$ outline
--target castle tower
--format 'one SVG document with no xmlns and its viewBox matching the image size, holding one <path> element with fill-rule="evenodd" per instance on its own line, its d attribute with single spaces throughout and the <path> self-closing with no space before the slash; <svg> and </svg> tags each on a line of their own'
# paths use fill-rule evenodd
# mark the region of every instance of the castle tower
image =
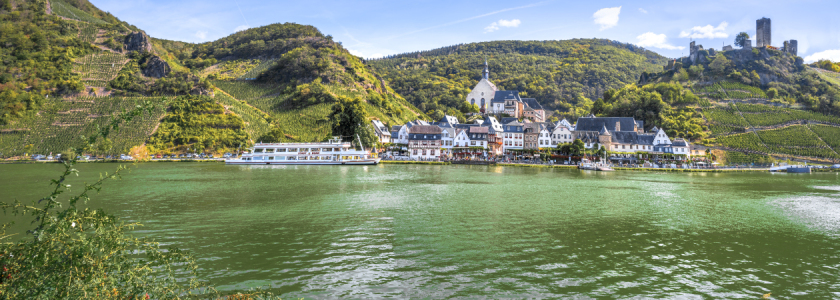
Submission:
<svg viewBox="0 0 840 300">
<path fill-rule="evenodd" d="M 756 47 L 771 46 L 771 20 L 767 18 L 763 18 L 756 21 Z"/>
<path fill-rule="evenodd" d="M 487 80 L 489 80 L 489 69 L 488 64 L 486 58 L 485 61 L 485 67 L 483 71 L 483 78 Z"/>
</svg>

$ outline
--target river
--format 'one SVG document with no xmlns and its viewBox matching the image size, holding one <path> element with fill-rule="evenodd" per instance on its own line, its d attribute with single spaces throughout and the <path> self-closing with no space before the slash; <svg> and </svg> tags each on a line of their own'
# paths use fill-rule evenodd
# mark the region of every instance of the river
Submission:
<svg viewBox="0 0 840 300">
<path fill-rule="evenodd" d="M 394 165 L 362 166 L 230 166 L 208 163 L 147 163 L 138 165 L 120 181 L 109 181 L 91 203 L 128 221 L 145 224 L 134 233 L 193 252 L 198 258 L 202 276 L 222 290 L 241 290 L 265 286 L 287 298 L 473 298 L 477 297 L 548 298 L 756 298 L 771 292 L 774 299 L 840 298 L 840 177 L 837 173 L 797 174 L 743 173 L 679 173 L 624 171 L 604 173 L 563 169 L 481 166 Z M 29 201 L 48 194 L 48 179 L 58 174 L 59 164 L 41 165 L 0 165 L 0 198 Z M 113 171 L 115 164 L 82 164 L 78 168 L 83 174 L 73 184 L 95 179 L 100 172 Z"/>
</svg>

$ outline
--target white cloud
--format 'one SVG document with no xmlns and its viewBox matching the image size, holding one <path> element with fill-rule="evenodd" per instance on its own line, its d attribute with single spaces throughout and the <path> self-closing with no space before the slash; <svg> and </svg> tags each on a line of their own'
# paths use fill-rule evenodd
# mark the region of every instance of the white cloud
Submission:
<svg viewBox="0 0 840 300">
<path fill-rule="evenodd" d="M 604 30 L 616 26 L 619 20 L 619 16 L 621 8 L 621 6 L 618 7 L 604 8 L 597 11 L 593 14 L 594 23 L 602 26 L 601 27 L 600 30 Z"/>
<path fill-rule="evenodd" d="M 500 19 L 498 23 L 499 23 L 499 26 L 506 27 L 518 27 L 521 23 L 521 21 L 519 19 L 507 20 Z"/>
<path fill-rule="evenodd" d="M 667 36 L 664 34 L 656 34 L 652 32 L 648 32 L 641 35 L 637 36 L 637 45 L 643 47 L 651 47 L 670 50 L 681 50 L 686 47 L 680 46 L 674 46 L 667 43 Z"/>
<path fill-rule="evenodd" d="M 834 50 L 827 50 L 820 52 L 815 53 L 811 55 L 804 57 L 804 61 L 807 63 L 813 62 L 824 59 L 833 61 L 840 62 L 840 49 L 836 49 Z"/>
<path fill-rule="evenodd" d="M 361 51 L 356 50 L 352 49 L 348 49 L 350 48 L 346 49 L 352 54 L 359 57 L 364 57 Z"/>
<path fill-rule="evenodd" d="M 644 14 L 646 14 L 649 12 L 645 10 L 646 9 L 640 8 L 639 7 L 639 11 Z"/>
<path fill-rule="evenodd" d="M 370 58 L 379 58 L 384 57 L 384 54 L 380 53 L 375 53 L 371 55 Z"/>
<path fill-rule="evenodd" d="M 202 40 L 205 40 L 207 35 L 207 31 L 197 31 L 195 34 L 196 37 Z"/>
<path fill-rule="evenodd" d="M 716 28 L 711 25 L 701 26 L 696 26 L 692 28 L 688 31 L 682 31 L 678 36 L 682 38 L 688 37 L 696 39 L 703 38 L 728 38 L 729 34 L 724 31 L 728 25 L 726 21 L 720 23 Z"/>
<path fill-rule="evenodd" d="M 495 31 L 500 29 L 500 27 L 518 27 L 521 23 L 520 19 L 516 19 L 508 20 L 500 19 L 499 21 L 491 23 L 490 25 L 484 28 L 484 32 L 486 33 Z"/>
<path fill-rule="evenodd" d="M 234 32 L 237 32 L 246 30 L 250 28 L 249 26 L 245 25 L 239 25 L 241 26 L 237 26 L 234 30 Z"/>
</svg>

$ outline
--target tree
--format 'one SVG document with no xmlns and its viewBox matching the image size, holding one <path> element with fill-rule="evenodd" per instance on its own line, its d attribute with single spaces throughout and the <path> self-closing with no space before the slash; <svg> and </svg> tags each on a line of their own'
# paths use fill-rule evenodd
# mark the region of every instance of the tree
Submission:
<svg viewBox="0 0 840 300">
<path fill-rule="evenodd" d="M 732 64 L 730 60 L 723 55 L 716 55 L 716 57 L 709 65 L 709 69 L 717 75 L 721 76 L 725 76 L 727 74 L 726 71 L 731 68 Z"/>
<path fill-rule="evenodd" d="M 746 32 L 742 32 L 735 36 L 735 45 L 740 47 L 743 48 L 746 46 L 746 42 L 750 39 L 750 37 Z"/>
<path fill-rule="evenodd" d="M 378 140 L 368 118 L 368 114 L 362 101 L 358 98 L 351 99 L 344 97 L 339 97 L 337 103 L 333 105 L 333 109 L 329 117 L 333 122 L 332 131 L 334 136 L 339 136 L 346 141 L 352 141 L 356 139 L 357 135 L 361 140 L 363 146 L 371 147 L 377 144 Z"/>
<path fill-rule="evenodd" d="M 775 88 L 769 88 L 766 93 L 768 97 L 768 98 L 773 99 L 778 95 L 778 90 Z"/>
<path fill-rule="evenodd" d="M 570 154 L 574 156 L 582 156 L 585 150 L 585 144 L 579 139 L 575 139 L 571 145 L 569 151 L 570 149 Z"/>
</svg>

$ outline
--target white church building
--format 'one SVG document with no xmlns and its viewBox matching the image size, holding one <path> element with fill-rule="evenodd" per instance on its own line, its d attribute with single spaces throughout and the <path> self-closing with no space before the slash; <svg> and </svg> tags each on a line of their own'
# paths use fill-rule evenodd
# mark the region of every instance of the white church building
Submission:
<svg viewBox="0 0 840 300">
<path fill-rule="evenodd" d="M 489 70 L 487 62 L 485 60 L 485 67 L 483 73 L 482 78 L 467 96 L 468 103 L 478 105 L 481 113 L 493 113 L 496 111 L 492 106 L 492 101 L 495 94 L 498 89 L 493 83 L 489 81 Z"/>
</svg>

